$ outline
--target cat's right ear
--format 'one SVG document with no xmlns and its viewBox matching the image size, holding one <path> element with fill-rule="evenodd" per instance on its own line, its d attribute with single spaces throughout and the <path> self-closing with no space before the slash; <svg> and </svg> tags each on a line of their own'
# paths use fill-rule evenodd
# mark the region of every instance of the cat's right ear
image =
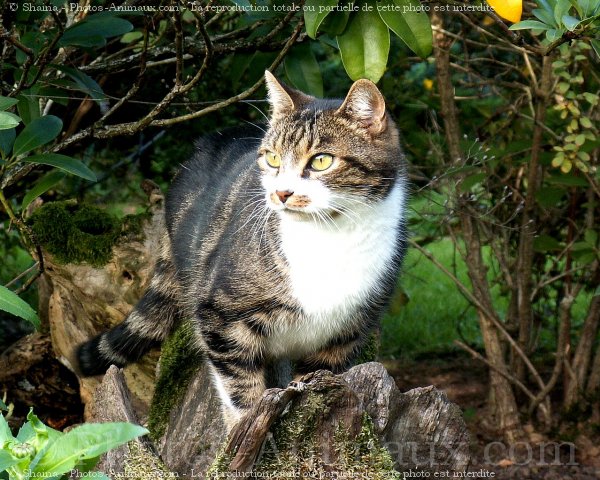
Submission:
<svg viewBox="0 0 600 480">
<path fill-rule="evenodd" d="M 337 113 L 349 117 L 365 128 L 372 134 L 377 135 L 384 131 L 387 126 L 385 101 L 377 86 L 369 80 L 365 79 L 358 79 L 352 86 Z"/>
<path fill-rule="evenodd" d="M 265 81 L 268 93 L 268 99 L 271 106 L 271 114 L 274 119 L 291 113 L 305 104 L 313 100 L 313 98 L 289 87 L 276 79 L 276 78 L 270 71 L 265 70 Z"/>
</svg>

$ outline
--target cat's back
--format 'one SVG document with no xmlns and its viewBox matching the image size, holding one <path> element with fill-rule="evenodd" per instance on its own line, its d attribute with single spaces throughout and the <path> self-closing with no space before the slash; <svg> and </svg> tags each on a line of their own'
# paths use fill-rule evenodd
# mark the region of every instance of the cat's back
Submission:
<svg viewBox="0 0 600 480">
<path fill-rule="evenodd" d="M 239 127 L 211 133 L 196 140 L 194 152 L 191 158 L 182 164 L 171 185 L 167 197 L 167 218 L 175 213 L 185 201 L 190 194 L 213 195 L 234 179 L 236 175 L 256 162 L 256 151 L 261 140 L 259 127 Z"/>
</svg>

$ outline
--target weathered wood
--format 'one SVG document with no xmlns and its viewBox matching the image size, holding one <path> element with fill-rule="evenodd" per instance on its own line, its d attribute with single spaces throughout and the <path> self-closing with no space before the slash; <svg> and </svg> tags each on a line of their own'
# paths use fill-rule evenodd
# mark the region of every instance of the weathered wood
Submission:
<svg viewBox="0 0 600 480">
<path fill-rule="evenodd" d="M 462 471 L 468 466 L 470 460 L 469 449 L 469 435 L 459 407 L 449 401 L 445 393 L 432 386 L 414 389 L 402 394 L 397 388 L 394 381 L 381 364 L 372 362 L 354 368 L 342 375 L 361 400 L 362 406 L 372 419 L 378 436 L 394 458 L 395 466 L 400 471 L 415 469 L 433 472 L 439 470 Z"/>
<path fill-rule="evenodd" d="M 146 437 L 141 437 L 106 453 L 97 466 L 97 470 L 113 474 L 123 474 L 129 477 L 133 474 L 133 478 L 159 478 L 168 472 L 158 457 L 152 444 Z M 89 421 L 94 422 L 127 422 L 138 424 L 139 422 L 134 411 L 123 371 L 112 365 L 95 391 L 93 404 L 91 404 Z"/>
<path fill-rule="evenodd" d="M 54 428 L 61 428 L 72 423 L 81 421 L 81 407 L 78 392 L 78 385 L 76 376 L 56 360 L 52 348 L 50 336 L 39 332 L 35 332 L 19 339 L 0 354 L 0 399 L 5 393 L 7 403 L 13 403 L 16 408 L 10 419 L 14 427 L 20 427 L 30 406 L 35 406 L 36 413 L 44 418 L 44 421 Z"/>
<path fill-rule="evenodd" d="M 220 401 L 213 387 L 207 367 L 203 365 L 196 373 L 188 385 L 185 395 L 174 404 L 170 412 L 165 432 L 157 444 L 161 457 L 169 469 L 182 474 L 192 472 L 205 472 L 213 461 L 226 437 L 226 429 L 223 421 Z M 159 392 L 160 395 L 169 392 Z"/>
<path fill-rule="evenodd" d="M 96 267 L 86 264 L 61 264 L 55 261 L 51 255 L 45 254 L 46 271 L 40 280 L 42 287 L 40 291 L 40 311 L 49 325 L 53 348 L 57 358 L 71 370 L 76 371 L 75 350 L 77 345 L 123 321 L 125 317 L 131 310 L 150 282 L 158 250 L 159 241 L 164 225 L 162 197 L 151 191 L 151 218 L 143 223 L 140 234 L 117 243 L 113 248 L 112 259 L 103 267 Z M 158 352 L 153 352 L 145 357 L 142 361 L 125 369 L 125 375 L 128 387 L 132 392 L 135 409 L 144 416 L 152 397 Z M 87 405 L 91 405 L 94 391 L 102 377 L 80 378 L 80 391 L 82 399 L 86 406 L 86 419 L 89 415 Z"/>
<path fill-rule="evenodd" d="M 176 392 L 160 413 L 163 421 L 155 448 L 168 469 L 181 475 L 219 473 L 254 471 L 275 474 L 282 469 L 301 475 L 329 475 L 361 472 L 371 478 L 393 478 L 400 471 L 464 470 L 468 464 L 468 435 L 459 409 L 448 401 L 444 394 L 431 387 L 400 393 L 383 366 L 377 363 L 367 363 L 338 376 L 324 371 L 315 372 L 284 389 L 269 389 L 251 411 L 233 429 L 227 441 L 220 403 L 212 384 L 206 364 L 193 370 L 181 389 L 168 382 L 159 383 Z M 164 222 L 160 195 L 154 194 L 151 220 L 143 224 L 143 234 L 115 245 L 111 261 L 100 269 L 85 265 L 61 265 L 48 258 L 41 312 L 47 311 L 54 350 L 63 363 L 71 366 L 74 347 L 93 335 L 120 322 L 133 307 L 149 282 Z M 92 399 L 92 394 L 100 379 L 82 379 L 82 397 L 87 401 L 89 418 L 96 421 L 132 421 L 141 424 L 155 384 L 156 368 L 152 356 L 122 372 L 112 367 Z M 139 467 L 147 464 L 151 472 L 156 466 L 156 459 L 148 442 L 144 441 L 111 453 L 104 459 L 103 468 L 117 472 L 122 468 L 131 468 L 132 447 Z M 162 367 L 162 376 L 184 371 L 173 358 L 192 364 L 197 352 L 190 351 L 187 356 L 168 356 L 165 346 L 163 364 L 171 363 L 168 369 Z M 157 398 L 166 399 L 173 391 L 156 391 Z M 179 353 L 183 345 L 173 342 L 172 350 Z"/>
<path fill-rule="evenodd" d="M 261 457 L 267 439 L 273 443 L 281 456 L 288 457 L 286 468 L 298 474 L 303 467 L 289 462 L 289 452 L 301 452 L 309 445 L 314 461 L 310 474 L 318 474 L 323 469 L 330 474 L 344 475 L 357 467 L 350 464 L 348 442 L 365 434 L 365 412 L 371 418 L 373 438 L 368 441 L 377 441 L 389 451 L 396 471 L 463 471 L 469 464 L 469 437 L 460 409 L 448 401 L 446 395 L 432 387 L 414 389 L 404 394 L 399 392 L 393 380 L 379 363 L 372 362 L 355 367 L 345 374 L 337 376 L 325 371 L 318 371 L 283 389 L 270 389 L 243 419 L 233 428 L 223 453 L 229 472 L 247 472 L 257 467 L 261 472 L 274 473 L 271 465 L 265 470 Z M 295 417 L 302 420 L 294 426 L 297 436 L 288 438 L 277 438 L 282 435 L 289 435 L 290 431 L 279 424 Z M 382 470 L 382 465 L 374 465 L 372 473 L 376 476 L 393 473 L 392 469 Z"/>
</svg>

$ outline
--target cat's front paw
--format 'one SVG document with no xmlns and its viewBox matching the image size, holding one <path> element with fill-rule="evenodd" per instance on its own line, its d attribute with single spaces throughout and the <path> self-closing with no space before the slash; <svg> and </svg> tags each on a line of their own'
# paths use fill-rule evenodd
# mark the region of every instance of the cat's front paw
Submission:
<svg viewBox="0 0 600 480">
<path fill-rule="evenodd" d="M 301 381 L 292 381 L 288 384 L 287 389 L 300 393 L 304 392 L 306 388 L 306 383 Z"/>
</svg>

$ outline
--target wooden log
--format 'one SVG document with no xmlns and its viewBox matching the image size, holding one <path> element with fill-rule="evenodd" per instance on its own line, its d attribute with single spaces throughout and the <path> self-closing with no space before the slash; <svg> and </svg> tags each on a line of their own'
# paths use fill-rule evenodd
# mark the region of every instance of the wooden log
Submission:
<svg viewBox="0 0 600 480">
<path fill-rule="evenodd" d="M 44 254 L 46 270 L 40 280 L 40 292 L 39 309 L 43 321 L 48 323 L 56 357 L 71 370 L 76 371 L 75 350 L 78 345 L 96 335 L 122 322 L 144 292 L 150 282 L 164 225 L 162 198 L 159 191 L 151 188 L 148 192 L 150 197 L 149 214 L 141 223 L 139 232 L 119 239 L 112 249 L 112 258 L 103 266 L 94 266 L 87 263 L 59 263 L 48 251 Z M 155 351 L 146 356 L 138 363 L 127 367 L 124 372 L 134 407 L 142 418 L 146 415 L 151 400 L 155 382 L 156 366 L 159 354 Z M 94 391 L 102 377 L 80 378 L 80 394 L 86 406 L 86 418 L 88 418 Z"/>
<path fill-rule="evenodd" d="M 153 479 L 166 477 L 170 473 L 158 457 L 153 445 L 147 437 L 141 437 L 106 453 L 96 467 L 97 470 L 119 476 L 138 479 L 143 478 Z M 90 409 L 90 422 L 127 422 L 138 424 L 139 422 L 134 411 L 123 371 L 112 365 L 95 391 L 93 404 Z"/>
<path fill-rule="evenodd" d="M 401 393 L 382 365 L 374 362 L 360 365 L 339 376 L 323 371 L 315 372 L 284 389 L 270 389 L 232 431 L 227 440 L 219 402 L 204 364 L 191 362 L 201 354 L 177 342 L 186 342 L 186 336 L 176 333 L 163 348 L 158 389 L 154 395 L 153 406 L 160 404 L 162 408 L 151 409 L 150 424 L 163 422 L 155 433 L 156 450 L 169 471 L 182 475 L 199 474 L 226 475 L 232 472 L 253 472 L 273 475 L 283 478 L 299 475 L 362 475 L 366 478 L 392 478 L 405 471 L 463 471 L 469 463 L 468 434 L 459 408 L 449 402 L 445 395 L 431 386 Z M 111 261 L 102 267 L 86 265 L 61 264 L 48 257 L 41 312 L 47 311 L 54 351 L 64 364 L 72 366 L 73 350 L 77 344 L 121 321 L 132 308 L 149 282 L 163 228 L 162 197 L 155 192 L 151 218 L 142 224 L 142 234 L 115 244 Z M 82 397 L 88 402 L 88 418 L 99 421 L 127 420 L 143 423 L 156 381 L 156 355 L 120 372 L 111 368 L 94 398 L 92 394 L 100 379 L 82 379 Z M 109 455 L 102 464 L 109 470 L 127 464 L 123 452 Z M 148 443 L 133 448 L 149 457 L 135 468 L 148 461 L 151 472 L 156 459 Z M 165 380 L 185 371 L 185 384 L 177 385 Z"/>
<path fill-rule="evenodd" d="M 224 450 L 211 470 L 211 474 L 231 472 L 254 472 L 258 474 L 295 477 L 304 475 L 338 477 L 351 474 L 363 474 L 370 478 L 391 478 L 401 472 L 464 471 L 469 463 L 469 437 L 460 409 L 449 401 L 444 393 L 432 387 L 414 389 L 406 393 L 400 393 L 393 380 L 379 363 L 372 362 L 354 367 L 343 375 L 335 376 L 329 372 L 320 371 L 307 375 L 298 383 L 293 383 L 285 389 L 270 389 L 243 419 L 232 430 Z M 274 455 L 264 448 L 269 442 Z"/>
</svg>

